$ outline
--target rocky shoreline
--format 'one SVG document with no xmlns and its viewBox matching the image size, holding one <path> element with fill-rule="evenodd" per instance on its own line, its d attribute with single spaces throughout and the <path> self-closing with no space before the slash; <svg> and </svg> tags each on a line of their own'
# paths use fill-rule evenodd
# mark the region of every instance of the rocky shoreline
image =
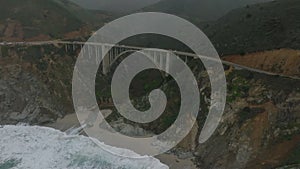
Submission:
<svg viewBox="0 0 300 169">
<path fill-rule="evenodd" d="M 189 62 L 191 69 L 194 73 L 201 91 L 201 111 L 194 127 L 190 133 L 176 148 L 175 156 L 186 159 L 192 157 L 195 164 L 199 167 L 216 169 L 239 168 L 251 168 L 266 169 L 295 164 L 299 164 L 300 144 L 300 84 L 298 80 L 260 74 L 247 71 L 230 69 L 226 70 L 227 86 L 227 101 L 225 111 L 221 122 L 216 132 L 206 143 L 200 145 L 197 140 L 205 118 L 205 113 L 209 104 L 210 86 L 207 76 L 198 62 Z M 16 50 L 12 48 L 7 51 L 9 57 L 0 59 L 0 125 L 23 123 L 27 123 L 31 125 L 45 125 L 58 123 L 60 118 L 69 118 L 65 115 L 74 113 L 70 95 L 71 85 L 72 65 L 75 60 L 72 56 L 67 54 L 62 47 L 48 47 L 44 46 L 38 49 L 22 49 Z M 150 131 L 156 134 L 164 130 L 176 117 L 174 108 L 167 108 L 165 116 L 151 124 L 141 125 L 134 125 L 130 126 L 122 124 L 118 116 L 111 118 L 117 128 L 128 134 L 132 133 L 145 134 L 145 131 Z M 176 107 L 179 97 L 175 89 L 161 86 L 172 99 L 170 105 Z M 148 107 L 147 98 L 135 98 L 134 102 L 142 101 L 135 105 L 139 108 L 144 109 Z M 31 50 L 40 52 L 42 57 L 38 59 L 26 53 Z M 48 48 L 57 53 L 46 53 Z M 167 79 L 168 83 L 172 83 L 171 79 Z"/>
<path fill-rule="evenodd" d="M 172 169 L 197 169 L 197 167 L 193 162 L 195 158 L 194 158 L 192 153 L 186 153 L 178 151 L 174 151 L 167 153 L 156 156 L 154 157 L 158 159 L 163 163 L 167 165 Z M 77 126 L 79 126 L 79 123 L 76 114 L 69 114 L 62 118 L 59 118 L 56 122 L 52 123 L 46 124 L 47 127 L 51 127 L 57 129 L 61 131 L 65 131 L 72 127 Z M 123 131 L 118 131 L 120 132 L 130 136 L 131 135 L 144 135 L 148 132 L 140 128 L 129 125 L 129 124 L 125 126 L 123 122 L 119 120 L 119 123 L 115 122 L 112 126 L 116 129 L 120 128 L 120 124 L 123 128 Z M 106 111 L 111 111 L 109 110 L 103 110 Z"/>
</svg>

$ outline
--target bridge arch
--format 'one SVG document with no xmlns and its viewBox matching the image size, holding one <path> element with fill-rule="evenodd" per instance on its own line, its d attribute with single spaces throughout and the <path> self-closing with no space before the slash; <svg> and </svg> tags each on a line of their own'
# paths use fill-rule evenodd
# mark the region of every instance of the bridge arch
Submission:
<svg viewBox="0 0 300 169">
<path fill-rule="evenodd" d="M 155 64 L 159 65 L 160 68 L 164 67 L 168 69 L 170 69 L 170 61 L 169 63 L 170 52 L 165 50 L 157 49 L 153 49 L 143 50 L 144 49 L 142 48 L 130 48 L 121 46 L 117 46 L 112 48 L 111 49 L 103 59 L 102 65 L 103 69 L 103 73 L 104 75 L 108 73 L 110 70 L 110 68 L 119 58 L 128 53 L 131 53 L 138 52 L 149 57 Z M 105 47 L 102 47 L 102 50 L 105 51 Z M 142 53 L 141 50 L 142 50 L 144 51 Z"/>
</svg>

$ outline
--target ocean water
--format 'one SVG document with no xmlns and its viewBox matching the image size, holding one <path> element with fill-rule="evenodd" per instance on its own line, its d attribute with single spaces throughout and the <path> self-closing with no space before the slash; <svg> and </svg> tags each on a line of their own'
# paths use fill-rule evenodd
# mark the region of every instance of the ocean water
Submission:
<svg viewBox="0 0 300 169">
<path fill-rule="evenodd" d="M 100 146 L 95 144 L 90 138 L 78 135 L 71 136 L 55 129 L 37 126 L 15 126 L 9 125 L 9 126 L 0 126 L 0 169 L 168 169 L 168 167 L 155 158 L 147 156 L 140 156 L 132 151 L 113 147 L 100 143 Z M 135 158 L 128 158 L 115 155 L 116 154 L 132 155 Z"/>
</svg>

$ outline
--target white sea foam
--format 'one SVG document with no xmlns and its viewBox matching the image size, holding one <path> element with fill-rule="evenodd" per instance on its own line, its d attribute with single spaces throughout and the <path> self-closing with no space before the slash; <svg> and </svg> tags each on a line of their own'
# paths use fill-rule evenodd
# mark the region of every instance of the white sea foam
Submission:
<svg viewBox="0 0 300 169">
<path fill-rule="evenodd" d="M 2 126 L 0 129 L 0 168 L 11 169 L 72 169 L 168 169 L 168 167 L 155 158 L 146 156 L 141 156 L 129 150 L 112 147 L 101 143 L 97 146 L 90 138 L 83 136 L 70 136 L 57 130 L 50 128 L 35 126 Z M 135 158 L 128 158 L 112 155 L 117 152 L 123 154 L 131 155 Z"/>
</svg>

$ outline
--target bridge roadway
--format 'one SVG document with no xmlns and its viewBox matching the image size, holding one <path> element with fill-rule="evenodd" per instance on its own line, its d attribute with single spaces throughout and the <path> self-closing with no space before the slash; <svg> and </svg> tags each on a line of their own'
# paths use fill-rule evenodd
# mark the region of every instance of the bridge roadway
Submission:
<svg viewBox="0 0 300 169">
<path fill-rule="evenodd" d="M 130 50 L 134 50 L 138 51 L 139 50 L 143 50 L 151 52 L 166 52 L 166 50 L 158 49 L 146 48 L 133 46 L 117 45 L 99 43 L 91 42 L 71 41 L 52 40 L 50 41 L 42 41 L 22 42 L 0 42 L 0 46 L 31 46 L 52 45 L 82 45 L 80 46 L 87 45 L 96 46 L 103 47 L 103 46 L 112 48 L 118 48 L 126 50 L 126 49 Z M 287 78 L 298 80 L 300 80 L 300 77 L 290 76 L 266 71 L 241 65 L 223 60 L 220 61 L 225 65 L 234 67 L 236 69 L 240 69 L 247 70 L 251 72 L 254 72 L 272 76 L 275 76 Z M 187 57 L 198 58 L 198 57 L 212 61 L 217 61 L 215 62 L 219 61 L 215 59 L 207 56 L 199 56 L 195 54 L 191 53 L 184 52 L 178 51 L 169 51 L 179 56 L 183 56 Z"/>
</svg>

